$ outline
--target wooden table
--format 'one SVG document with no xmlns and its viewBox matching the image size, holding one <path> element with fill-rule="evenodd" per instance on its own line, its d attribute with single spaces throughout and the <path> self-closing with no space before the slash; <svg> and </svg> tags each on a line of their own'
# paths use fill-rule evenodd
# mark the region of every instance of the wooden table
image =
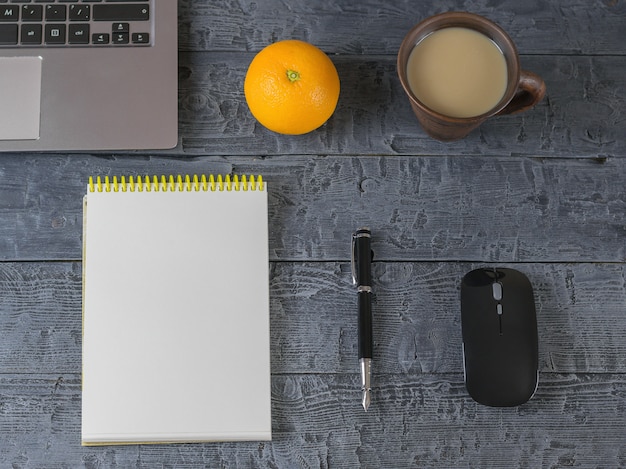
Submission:
<svg viewBox="0 0 626 469">
<path fill-rule="evenodd" d="M 1 154 L 0 165 L 0 467 L 29 468 L 177 467 L 370 468 L 437 467 L 626 467 L 626 5 L 620 0 L 491 1 L 487 2 L 329 1 L 219 1 L 179 0 L 179 111 L 180 141 L 175 150 L 84 154 Z M 89 175 L 213 173 L 262 173 L 269 184 L 272 406 L 273 442 L 82 448 L 80 444 L 82 198 Z M 444 10 L 469 10 L 497 21 L 517 41 L 523 68 L 539 73 L 547 81 L 547 98 L 531 112 L 492 119 L 462 141 L 444 144 L 428 138 L 419 127 L 400 86 L 395 67 L 396 52 L 405 33 L 417 21 Z M 535 398 L 518 408 L 496 409 L 477 405 L 465 392 L 462 363 L 459 291 L 460 278 L 474 267 L 511 266 L 526 273 L 534 285 L 538 316 L 540 381 Z M 249 113 L 241 88 L 247 66 L 256 52 L 273 41 L 290 38 L 306 39 L 328 53 L 340 73 L 342 89 L 337 111 L 325 126 L 305 136 L 281 136 L 262 128 Z M 375 342 L 373 403 L 367 414 L 361 408 L 356 346 L 356 291 L 351 284 L 349 243 L 352 231 L 363 224 L 373 230 Z"/>
</svg>

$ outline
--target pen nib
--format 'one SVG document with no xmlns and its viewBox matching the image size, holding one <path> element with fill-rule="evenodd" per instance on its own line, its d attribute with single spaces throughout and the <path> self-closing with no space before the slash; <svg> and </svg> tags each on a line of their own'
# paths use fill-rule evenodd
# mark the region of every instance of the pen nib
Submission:
<svg viewBox="0 0 626 469">
<path fill-rule="evenodd" d="M 371 401 L 371 393 L 370 389 L 365 389 L 363 390 L 362 403 L 363 407 L 365 411 L 367 411 L 370 405 Z"/>
</svg>

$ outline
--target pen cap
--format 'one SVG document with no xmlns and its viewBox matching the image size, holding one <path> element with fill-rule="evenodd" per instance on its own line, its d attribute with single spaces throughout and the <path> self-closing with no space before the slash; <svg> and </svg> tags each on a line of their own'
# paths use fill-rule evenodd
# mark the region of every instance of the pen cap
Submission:
<svg viewBox="0 0 626 469">
<path fill-rule="evenodd" d="M 355 281 L 358 285 L 365 286 L 371 286 L 371 263 L 372 259 L 371 242 L 371 231 L 367 228 L 359 228 L 354 235 L 353 258 Z"/>
</svg>

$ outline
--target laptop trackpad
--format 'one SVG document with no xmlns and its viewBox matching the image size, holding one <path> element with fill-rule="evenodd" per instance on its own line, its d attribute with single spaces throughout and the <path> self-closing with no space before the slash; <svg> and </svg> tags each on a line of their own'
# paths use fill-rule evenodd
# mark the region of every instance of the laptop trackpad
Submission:
<svg viewBox="0 0 626 469">
<path fill-rule="evenodd" d="M 40 122 L 41 81 L 42 59 L 38 57 L 6 57 L 0 59 L 0 140 L 33 140 L 39 138 Z"/>
</svg>

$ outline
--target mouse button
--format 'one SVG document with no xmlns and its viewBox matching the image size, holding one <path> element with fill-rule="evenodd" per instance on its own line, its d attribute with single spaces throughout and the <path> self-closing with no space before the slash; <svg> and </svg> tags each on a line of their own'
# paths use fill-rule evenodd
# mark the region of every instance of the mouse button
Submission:
<svg viewBox="0 0 626 469">
<path fill-rule="evenodd" d="M 498 268 L 497 273 L 499 281 L 504 284 L 506 289 L 507 288 L 532 289 L 532 286 L 527 276 L 521 272 L 517 270 L 509 268 Z"/>
<path fill-rule="evenodd" d="M 497 281 L 492 284 L 492 293 L 494 300 L 498 301 L 502 301 L 503 291 L 502 284 Z"/>
<path fill-rule="evenodd" d="M 493 283 L 495 276 L 494 272 L 490 269 L 480 268 L 471 271 L 464 276 L 463 280 L 463 284 L 472 287 L 476 287 L 487 286 Z"/>
<path fill-rule="evenodd" d="M 484 291 L 487 289 L 481 289 L 478 291 L 474 289 L 468 292 L 463 292 L 461 306 L 461 315 L 464 326 L 469 326 L 482 330 L 489 322 L 492 318 L 489 312 L 494 309 L 494 302 L 489 291 Z"/>
<path fill-rule="evenodd" d="M 525 329 L 529 327 L 536 330 L 536 312 L 533 297 L 510 295 L 505 295 L 502 302 L 503 306 L 503 325 L 511 327 L 515 330 L 520 329 Z"/>
<path fill-rule="evenodd" d="M 514 276 L 520 272 L 515 269 L 514 269 L 506 267 L 498 267 L 494 269 L 497 277 L 499 278 L 503 278 L 507 276 Z"/>
</svg>

